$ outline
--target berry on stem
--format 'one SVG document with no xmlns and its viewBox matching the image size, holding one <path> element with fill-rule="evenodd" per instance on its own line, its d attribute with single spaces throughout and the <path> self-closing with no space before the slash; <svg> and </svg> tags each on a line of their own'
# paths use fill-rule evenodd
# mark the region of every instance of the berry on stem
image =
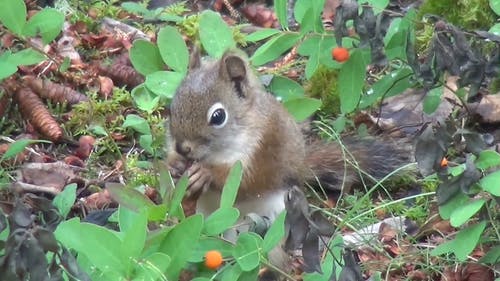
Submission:
<svg viewBox="0 0 500 281">
<path fill-rule="evenodd" d="M 205 259 L 204 263 L 207 268 L 214 270 L 220 267 L 223 261 L 223 260 L 222 256 L 220 252 L 216 250 L 210 250 L 205 253 Z"/>
</svg>

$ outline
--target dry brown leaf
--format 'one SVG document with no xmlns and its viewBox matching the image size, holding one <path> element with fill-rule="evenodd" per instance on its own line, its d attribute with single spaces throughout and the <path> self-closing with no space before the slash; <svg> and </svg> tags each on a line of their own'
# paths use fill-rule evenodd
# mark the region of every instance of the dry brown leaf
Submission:
<svg viewBox="0 0 500 281">
<path fill-rule="evenodd" d="M 278 28 L 279 24 L 276 16 L 273 10 L 261 4 L 249 4 L 241 9 L 242 14 L 253 24 L 257 26 L 268 28 L 275 27 L 273 28 Z"/>
<path fill-rule="evenodd" d="M 500 122 L 500 94 L 493 95 L 487 95 L 483 96 L 479 102 L 469 104 L 469 109 L 474 113 L 480 116 L 485 123 L 496 123 Z"/>
</svg>

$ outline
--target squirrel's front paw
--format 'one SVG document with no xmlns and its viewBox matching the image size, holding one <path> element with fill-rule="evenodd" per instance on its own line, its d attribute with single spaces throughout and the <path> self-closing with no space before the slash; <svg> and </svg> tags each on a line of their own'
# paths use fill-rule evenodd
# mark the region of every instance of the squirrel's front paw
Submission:
<svg viewBox="0 0 500 281">
<path fill-rule="evenodd" d="M 189 179 L 188 185 L 188 189 L 186 193 L 186 197 L 190 197 L 193 196 L 198 197 L 200 194 L 208 189 L 212 181 L 212 176 L 209 170 L 198 163 L 194 163 L 187 169 L 187 175 Z"/>
</svg>

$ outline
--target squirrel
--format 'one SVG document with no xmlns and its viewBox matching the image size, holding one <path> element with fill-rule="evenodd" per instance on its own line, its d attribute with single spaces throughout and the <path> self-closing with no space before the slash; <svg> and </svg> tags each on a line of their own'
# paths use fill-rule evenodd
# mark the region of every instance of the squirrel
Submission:
<svg viewBox="0 0 500 281">
<path fill-rule="evenodd" d="M 388 174 L 405 163 L 404 156 L 394 145 L 379 141 L 353 139 L 346 142 L 347 154 L 337 142 L 314 141 L 307 144 L 298 124 L 277 99 L 265 90 L 261 82 L 248 64 L 248 60 L 242 53 L 230 49 L 218 60 L 202 60 L 196 53 L 191 59 L 189 72 L 179 87 L 171 103 L 167 137 L 169 141 L 167 164 L 174 177 L 179 177 L 183 174 L 187 174 L 189 181 L 187 196 L 197 198 L 197 211 L 208 215 L 218 208 L 221 191 L 230 169 L 238 160 L 242 162 L 243 174 L 235 205 L 240 210 L 240 214 L 255 213 L 273 220 L 285 207 L 284 201 L 285 195 L 291 186 L 302 186 L 306 183 L 316 185 L 318 181 L 324 188 L 338 190 L 343 187 L 348 188 L 359 181 L 360 169 L 376 178 L 380 178 Z"/>
</svg>

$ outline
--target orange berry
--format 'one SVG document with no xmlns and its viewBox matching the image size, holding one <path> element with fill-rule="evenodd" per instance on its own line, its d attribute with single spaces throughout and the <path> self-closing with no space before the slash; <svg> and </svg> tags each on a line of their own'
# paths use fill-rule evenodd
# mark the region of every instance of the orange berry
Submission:
<svg viewBox="0 0 500 281">
<path fill-rule="evenodd" d="M 443 168 L 448 166 L 448 161 L 446 157 L 442 157 L 444 158 L 442 159 L 440 164 Z"/>
<path fill-rule="evenodd" d="M 336 47 L 332 49 L 332 58 L 337 61 L 340 62 L 344 62 L 348 60 L 349 58 L 349 50 L 346 48 L 340 47 Z"/>
<path fill-rule="evenodd" d="M 214 270 L 220 267 L 223 261 L 223 260 L 222 256 L 220 252 L 216 250 L 210 250 L 212 251 L 207 251 L 205 255 L 205 266 L 210 269 Z"/>
</svg>

